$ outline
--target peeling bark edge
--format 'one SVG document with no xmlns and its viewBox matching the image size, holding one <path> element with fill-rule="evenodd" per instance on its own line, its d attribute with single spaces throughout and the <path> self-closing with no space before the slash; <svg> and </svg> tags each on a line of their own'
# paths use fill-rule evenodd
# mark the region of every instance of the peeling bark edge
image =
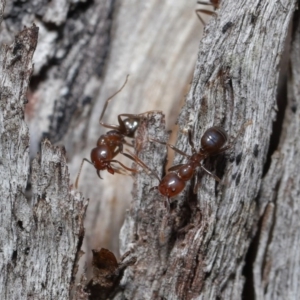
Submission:
<svg viewBox="0 0 300 300">
<path fill-rule="evenodd" d="M 43 281 L 46 277 L 47 287 L 54 298 L 67 298 L 73 287 L 77 268 L 77 261 L 81 256 L 80 248 L 84 234 L 83 222 L 88 202 L 83 199 L 81 194 L 70 189 L 69 182 L 69 177 L 65 154 L 65 150 L 58 147 L 53 147 L 49 141 L 45 140 L 42 144 L 41 154 L 32 162 L 32 179 L 33 203 L 34 209 L 33 218 L 35 221 L 35 233 L 31 240 L 34 242 L 33 249 L 34 253 L 43 253 L 48 257 L 40 259 L 47 261 L 50 270 L 50 275 L 44 273 L 45 270 L 36 270 L 40 275 L 35 280 L 43 285 Z M 39 237 L 45 235 L 49 238 L 40 243 Z M 45 292 L 41 290 L 39 295 L 46 297 Z M 41 230 L 39 224 L 46 224 Z"/>
<path fill-rule="evenodd" d="M 287 102 L 286 109 L 284 113 L 282 136 L 277 151 L 273 154 L 270 173 L 264 180 L 262 187 L 262 199 L 269 201 L 261 201 L 261 209 L 267 204 L 262 221 L 262 227 L 260 233 L 257 255 L 254 264 L 254 274 L 255 292 L 257 299 L 297 299 L 299 296 L 299 246 L 300 234 L 299 217 L 300 205 L 299 201 L 300 187 L 299 165 L 300 161 L 300 145 L 298 136 L 300 131 L 300 116 L 299 112 L 300 98 L 300 62 L 299 58 L 300 42 L 300 15 L 298 10 L 295 14 L 293 20 L 293 31 L 288 63 L 289 67 L 287 86 Z"/>
<path fill-rule="evenodd" d="M 2 299 L 68 299 L 76 270 L 76 259 L 84 235 L 83 221 L 87 205 L 87 201 L 82 198 L 81 194 L 73 191 L 69 185 L 69 177 L 64 149 L 52 146 L 50 142 L 46 140 L 42 143 L 41 154 L 32 162 L 32 198 L 30 202 L 24 195 L 29 172 L 29 135 L 28 128 L 24 120 L 24 107 L 27 102 L 26 94 L 30 77 L 32 73 L 32 57 L 36 47 L 38 36 L 38 29 L 34 24 L 30 28 L 26 28 L 16 35 L 14 43 L 10 46 L 4 45 L 1 50 L 0 63 L 0 152 L 1 156 L 0 171 L 0 193 L 1 197 L 0 206 L 1 211 L 0 264 L 1 271 L 0 280 L 0 294 Z M 0 10 L 5 6 L 1 1 Z"/>
</svg>

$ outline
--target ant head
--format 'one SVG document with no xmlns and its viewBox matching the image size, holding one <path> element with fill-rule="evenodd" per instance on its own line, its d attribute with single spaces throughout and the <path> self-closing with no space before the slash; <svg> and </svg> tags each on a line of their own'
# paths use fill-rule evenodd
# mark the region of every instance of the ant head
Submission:
<svg viewBox="0 0 300 300">
<path fill-rule="evenodd" d="M 107 145 L 100 145 L 92 149 L 91 154 L 91 160 L 94 166 L 97 170 L 103 170 L 108 169 L 108 166 L 110 166 L 110 161 L 113 157 L 112 158 L 112 153 L 110 149 Z"/>
</svg>

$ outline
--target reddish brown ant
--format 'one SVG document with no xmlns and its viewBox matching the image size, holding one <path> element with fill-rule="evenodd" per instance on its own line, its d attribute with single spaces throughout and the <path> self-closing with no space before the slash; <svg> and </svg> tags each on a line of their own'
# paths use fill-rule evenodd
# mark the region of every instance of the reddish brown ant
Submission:
<svg viewBox="0 0 300 300">
<path fill-rule="evenodd" d="M 218 9 L 220 4 L 220 0 L 209 0 L 205 1 L 197 1 L 197 4 L 213 6 L 214 10 Z M 214 12 L 209 10 L 203 9 L 198 9 L 197 8 L 196 13 L 199 19 L 203 25 L 204 26 L 206 25 L 204 21 L 201 16 L 201 13 L 203 13 L 207 15 L 212 15 L 216 13 Z"/>
<path fill-rule="evenodd" d="M 188 163 L 176 165 L 168 169 L 169 173 L 161 180 L 157 188 L 162 195 L 167 197 L 168 199 L 177 195 L 184 189 L 186 182 L 190 180 L 194 175 L 198 167 L 205 171 L 209 175 L 214 177 L 216 181 L 221 181 L 218 177 L 205 168 L 202 163 L 204 159 L 208 158 L 210 156 L 216 155 L 220 153 L 225 151 L 231 147 L 231 144 L 226 145 L 228 140 L 227 133 L 220 127 L 215 126 L 206 130 L 201 139 L 201 147 L 198 153 L 194 146 L 191 136 L 191 131 L 188 132 L 189 142 L 192 149 L 192 155 L 188 155 L 188 154 L 180 150 L 173 145 L 159 141 L 153 139 L 153 141 L 168 145 L 171 148 L 178 153 L 188 158 Z"/>
<path fill-rule="evenodd" d="M 188 132 L 188 137 L 189 143 L 192 149 L 192 156 L 180 150 L 173 145 L 153 139 L 149 140 L 168 146 L 178 153 L 188 158 L 188 163 L 176 165 L 168 169 L 169 173 L 160 180 L 157 174 L 151 170 L 133 154 L 133 156 L 138 163 L 148 170 L 158 178 L 160 184 L 156 187 L 161 194 L 169 199 L 181 193 L 185 186 L 186 182 L 192 178 L 199 167 L 219 182 L 221 179 L 212 173 L 203 166 L 204 159 L 221 153 L 229 149 L 233 144 L 239 135 L 248 125 L 253 123 L 250 121 L 243 125 L 236 137 L 229 145 L 228 142 L 228 137 L 226 132 L 220 127 L 214 126 L 206 130 L 201 138 L 201 146 L 199 151 L 197 153 L 192 140 L 192 135 L 190 129 Z"/>
<path fill-rule="evenodd" d="M 137 170 L 129 168 L 117 160 L 113 159 L 115 157 L 120 153 L 134 161 L 136 160 L 129 154 L 123 152 L 123 145 L 125 144 L 133 146 L 127 142 L 124 137 L 133 138 L 134 134 L 139 124 L 140 119 L 142 114 L 118 114 L 118 121 L 119 125 L 112 125 L 101 122 L 109 102 L 116 95 L 123 89 L 127 82 L 129 74 L 128 74 L 124 83 L 120 89 L 107 99 L 103 108 L 99 121 L 100 125 L 107 128 L 114 129 L 109 131 L 105 134 L 100 136 L 97 142 L 97 146 L 91 150 L 91 161 L 85 158 L 82 161 L 75 183 L 75 188 L 77 188 L 80 174 L 83 164 L 85 161 L 91 164 L 96 168 L 98 177 L 102 179 L 100 175 L 100 171 L 106 170 L 112 174 L 116 173 L 123 174 L 122 170 L 112 165 L 112 163 L 116 163 L 126 170 L 132 172 L 137 172 Z"/>
</svg>

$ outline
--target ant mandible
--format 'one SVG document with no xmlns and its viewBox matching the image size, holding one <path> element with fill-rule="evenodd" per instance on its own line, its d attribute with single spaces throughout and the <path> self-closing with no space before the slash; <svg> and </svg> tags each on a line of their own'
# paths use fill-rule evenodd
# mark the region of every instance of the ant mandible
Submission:
<svg viewBox="0 0 300 300">
<path fill-rule="evenodd" d="M 218 9 L 220 4 L 220 0 L 208 0 L 208 2 L 202 1 L 197 1 L 197 4 L 213 6 L 214 10 Z M 211 16 L 211 15 L 215 14 L 214 12 L 209 10 L 203 9 L 198 9 L 197 8 L 196 13 L 199 19 L 203 25 L 204 27 L 205 25 L 205 23 L 203 19 L 202 19 L 200 14 L 203 13 Z"/>
<path fill-rule="evenodd" d="M 119 93 L 125 86 L 127 82 L 129 74 L 128 74 L 124 83 L 120 89 L 107 99 L 104 106 L 101 114 L 99 120 L 100 125 L 107 128 L 112 129 L 105 134 L 100 136 L 97 142 L 97 146 L 93 148 L 90 155 L 91 157 L 91 161 L 85 158 L 82 161 L 75 183 L 75 188 L 77 188 L 80 174 L 83 164 L 85 161 L 93 165 L 97 172 L 98 177 L 101 179 L 100 171 L 106 170 L 112 174 L 116 173 L 123 174 L 120 169 L 113 166 L 112 163 L 116 163 L 126 170 L 133 172 L 137 172 L 137 170 L 129 168 L 114 158 L 120 153 L 132 160 L 136 161 L 132 156 L 128 154 L 123 152 L 123 145 L 125 144 L 131 146 L 133 146 L 125 141 L 125 137 L 133 138 L 135 132 L 138 127 L 142 114 L 118 114 L 118 121 L 119 125 L 113 125 L 107 124 L 102 121 L 104 114 L 111 99 Z"/>
<path fill-rule="evenodd" d="M 149 140 L 168 146 L 178 153 L 188 158 L 188 163 L 176 165 L 168 169 L 169 173 L 160 180 L 157 174 L 151 170 L 135 156 L 134 157 L 137 162 L 145 168 L 147 168 L 159 181 L 159 186 L 153 187 L 158 189 L 161 195 L 165 196 L 168 200 L 182 192 L 185 187 L 186 182 L 192 178 L 199 167 L 212 177 L 217 181 L 221 181 L 219 177 L 212 173 L 203 166 L 204 159 L 221 153 L 231 148 L 239 135 L 248 125 L 252 124 L 251 120 L 243 125 L 232 143 L 228 143 L 228 136 L 223 128 L 215 126 L 211 127 L 206 130 L 201 138 L 201 146 L 199 151 L 197 152 L 193 143 L 191 131 L 188 131 L 188 137 L 189 143 L 192 149 L 192 156 L 180 150 L 173 145 L 154 139 Z"/>
</svg>

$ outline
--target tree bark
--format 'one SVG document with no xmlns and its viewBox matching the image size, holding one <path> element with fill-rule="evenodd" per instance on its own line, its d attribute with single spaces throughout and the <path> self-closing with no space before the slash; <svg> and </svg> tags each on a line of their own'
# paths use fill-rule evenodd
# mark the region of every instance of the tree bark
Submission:
<svg viewBox="0 0 300 300">
<path fill-rule="evenodd" d="M 16 35 L 14 43 L 10 46 L 2 46 L 0 61 L 0 96 L 1 100 L 0 123 L 0 144 L 1 162 L 0 166 L 1 216 L 1 260 L 0 294 L 2 299 L 68 299 L 76 271 L 76 264 L 83 237 L 83 219 L 87 203 L 80 194 L 70 190 L 68 169 L 66 165 L 65 150 L 55 147 L 47 140 L 42 143 L 41 152 L 32 164 L 32 200 L 26 199 L 25 193 L 29 171 L 29 135 L 28 128 L 24 120 L 24 108 L 27 101 L 26 95 L 29 79 L 32 73 L 32 58 L 38 38 L 38 28 L 34 25 Z"/>
<path fill-rule="evenodd" d="M 39 41 L 34 58 L 35 68 L 28 95 L 29 102 L 26 108 L 26 118 L 31 134 L 30 152 L 32 159 L 38 150 L 41 139 L 46 136 L 52 143 L 64 145 L 68 154 L 68 160 L 72 183 L 75 181 L 83 157 L 88 158 L 100 135 L 107 131 L 99 125 L 99 119 L 105 100 L 117 90 L 125 80 L 126 75 L 130 74 L 129 81 L 124 89 L 109 106 L 104 118 L 107 123 L 116 124 L 118 113 L 139 113 L 156 109 L 163 110 L 167 117 L 169 130 L 173 127 L 179 111 L 181 102 L 189 86 L 197 53 L 197 49 L 202 30 L 201 25 L 194 13 L 195 3 L 182 0 L 160 3 L 156 1 L 116 1 L 112 0 L 90 1 L 39 1 L 23 2 L 19 5 L 7 4 L 4 20 L 0 36 L 2 42 L 11 43 L 13 36 L 25 25 L 30 27 L 33 21 L 39 28 Z M 128 177 L 103 174 L 104 180 L 100 181 L 92 167 L 84 165 L 79 182 L 79 189 L 85 197 L 90 199 L 85 223 L 86 233 L 85 241 L 86 253 L 90 254 L 92 248 L 105 247 L 118 254 L 119 248 L 118 239 L 119 231 L 124 219 L 124 214 L 131 200 L 132 179 Z M 123 186 L 116 190 L 115 186 Z"/>
<path fill-rule="evenodd" d="M 275 154 L 270 169 L 266 165 L 272 126 L 278 112 L 276 100 L 281 59 L 296 3 L 292 1 L 243 3 L 234 1 L 227 1 L 222 4 L 217 16 L 208 25 L 201 43 L 192 85 L 179 119 L 180 132 L 176 146 L 182 151 L 190 153 L 186 131 L 191 127 L 193 134 L 193 140 L 199 149 L 201 136 L 208 127 L 215 125 L 222 126 L 233 140 L 247 120 L 253 121 L 238 138 L 231 149 L 219 158 L 210 158 L 207 164 L 222 180 L 221 185 L 211 177 L 201 174 L 201 188 L 193 196 L 193 181 L 188 184 L 184 192 L 172 201 L 170 213 L 164 208 L 162 196 L 157 192 L 149 192 L 149 188 L 158 184 L 155 178 L 151 179 L 144 173 L 136 178 L 132 208 L 127 216 L 121 233 L 122 251 L 132 250 L 138 262 L 126 271 L 123 280 L 124 290 L 113 299 L 221 299 L 253 299 L 254 295 L 259 299 L 297 299 L 299 282 L 297 271 L 298 228 L 297 221 L 298 210 L 296 197 L 299 186 L 296 173 L 297 159 L 297 145 L 294 138 L 298 131 L 298 116 L 289 108 L 286 113 L 287 133 Z M 146 144 L 139 156 L 151 169 L 162 171 L 161 147 Z M 291 106 L 295 108 L 298 91 L 296 65 L 293 69 L 293 80 L 291 92 Z M 145 134 L 145 128 L 141 128 L 136 140 L 153 135 L 150 128 Z M 296 39 L 292 58 L 299 60 L 298 44 Z M 185 162 L 185 157 L 177 155 L 175 159 L 176 164 Z M 157 123 L 156 127 L 163 131 L 163 125 Z M 256 234 L 262 237 L 258 243 Z M 287 244 L 286 251 L 279 252 Z M 291 199 L 287 203 L 287 193 Z M 280 135 L 280 131 L 273 134 Z"/>
<path fill-rule="evenodd" d="M 290 41 L 288 34 L 296 4 L 295 0 L 237 2 L 232 0 L 222 1 L 218 12 L 207 25 L 201 42 L 191 87 L 178 120 L 178 138 L 176 145 L 182 152 L 191 153 L 187 133 L 190 129 L 195 146 L 199 150 L 204 131 L 214 125 L 224 127 L 233 145 L 227 152 L 205 160 L 205 167 L 221 178 L 221 184 L 199 171 L 180 194 L 172 199 L 169 211 L 164 199 L 154 187 L 160 184 L 154 176 L 144 170 L 134 176 L 133 198 L 120 234 L 121 259 L 117 260 L 119 230 L 130 201 L 131 178 L 104 174 L 104 180 L 100 182 L 91 166 L 84 166 L 78 187 L 90 201 L 86 224 L 85 256 L 91 256 L 91 248 L 109 248 L 114 254 L 105 249 L 93 251 L 93 268 L 88 264 L 80 283 L 71 295 L 83 237 L 83 224 L 87 203 L 69 182 L 66 154 L 73 183 L 82 158 L 87 156 L 104 130 L 99 128 L 98 122 L 105 100 L 119 88 L 129 73 L 129 83 L 109 106 L 104 118 L 106 123 L 116 123 L 116 114 L 145 112 L 135 139 L 135 152 L 148 167 L 163 177 L 167 158 L 167 147 L 148 140 L 152 137 L 167 142 L 179 111 L 181 99 L 188 89 L 201 29 L 200 24 L 193 12 L 195 5 L 182 0 L 161 2 L 155 1 L 44 1 L 8 3 L 3 14 L 5 1 L 0 0 L 1 42 L 13 45 L 2 47 L 0 62 L 0 118 L 1 260 L 0 294 L 3 299 L 183 299 L 298 299 L 298 221 L 299 176 L 297 172 L 299 147 L 296 137 L 299 132 L 298 100 L 299 92 L 299 15 L 295 14 Z M 291 43 L 291 70 L 288 85 L 288 101 L 279 79 L 285 45 Z M 30 159 L 36 156 L 36 151 L 40 152 L 31 165 L 31 197 L 25 197 Z M 173 165 L 187 162 L 185 157 L 175 155 Z M 157 112 L 147 112 L 153 109 L 162 109 L 167 116 Z M 39 41 L 34 55 L 38 33 L 34 21 L 39 28 Z M 31 137 L 24 119 L 24 110 L 28 98 L 25 113 Z M 247 121 L 253 122 L 238 134 Z M 54 146 L 50 143 L 64 144 L 66 148 Z M 32 73 L 32 80 L 26 97 L 29 79 Z"/>
<path fill-rule="evenodd" d="M 34 21 L 39 28 L 39 40 L 33 60 L 34 64 L 33 76 L 27 94 L 28 103 L 26 107 L 25 117 L 30 130 L 30 159 L 34 158 L 40 149 L 40 143 L 46 137 L 53 143 L 65 145 L 72 182 L 74 182 L 83 157 L 88 157 L 100 134 L 106 132 L 97 124 L 105 100 L 120 87 L 129 72 L 130 80 L 123 92 L 108 109 L 104 121 L 115 124 L 117 114 L 126 112 L 131 113 L 138 113 L 153 109 L 163 109 L 169 116 L 169 126 L 172 126 L 178 114 L 183 96 L 186 92 L 190 81 L 198 44 L 202 29 L 193 11 L 195 4 L 180 0 L 175 6 L 172 0 L 160 5 L 157 1 L 144 2 L 136 1 L 119 2 L 115 1 L 40 1 L 33 2 L 7 3 L 1 28 L 0 43 L 13 44 L 14 36 L 25 26 L 30 27 Z M 85 166 L 81 175 L 79 186 L 85 197 L 90 198 L 89 209 L 85 222 L 86 232 L 85 248 L 88 256 L 93 248 L 106 247 L 112 250 L 118 256 L 118 236 L 126 208 L 129 204 L 132 180 L 123 176 L 108 176 L 101 182 L 94 171 Z M 115 186 L 124 186 L 117 190 Z"/>
<path fill-rule="evenodd" d="M 261 222 L 257 254 L 254 265 L 254 280 L 255 294 L 258 299 L 297 299 L 299 294 L 299 260 L 298 256 L 299 240 L 299 193 L 300 187 L 299 168 L 299 152 L 300 146 L 298 136 L 300 131 L 299 116 L 300 72 L 300 63 L 299 59 L 300 47 L 300 34 L 299 11 L 296 11 L 294 18 L 290 56 L 290 70 L 288 78 L 287 93 L 287 102 L 284 117 L 280 143 L 277 150 L 273 156 L 273 164 L 269 173 L 263 181 L 262 190 L 262 203 L 261 207 L 264 211 Z"/>
</svg>

